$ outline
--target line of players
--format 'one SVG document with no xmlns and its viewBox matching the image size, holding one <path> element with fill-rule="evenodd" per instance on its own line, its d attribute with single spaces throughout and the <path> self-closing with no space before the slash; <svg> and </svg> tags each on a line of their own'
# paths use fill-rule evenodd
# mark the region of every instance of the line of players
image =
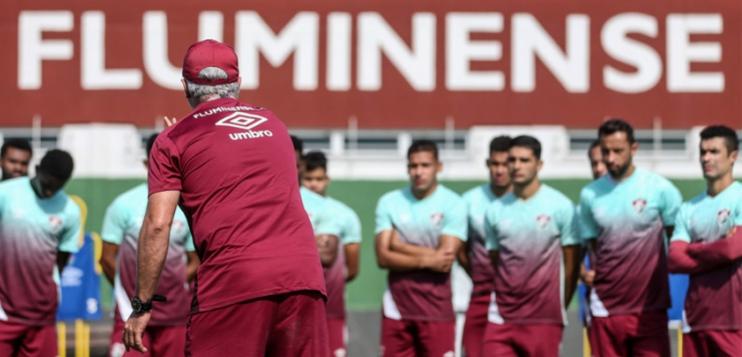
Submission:
<svg viewBox="0 0 742 357">
<path fill-rule="evenodd" d="M 579 277 L 589 288 L 589 338 L 594 356 L 670 356 L 667 309 L 669 305 L 668 271 L 691 274 L 685 313 L 683 350 L 685 356 L 732 356 L 742 351 L 742 237 L 735 228 L 742 223 L 742 187 L 731 176 L 738 151 L 738 137 L 732 128 L 712 125 L 701 132 L 700 161 L 707 187 L 703 193 L 683 205 L 680 193 L 666 178 L 636 167 L 632 161 L 638 149 L 632 126 L 622 120 L 609 120 L 598 129 L 598 138 L 588 152 L 595 180 L 583 188 L 576 208 L 565 195 L 539 181 L 538 174 L 542 166 L 540 141 L 530 136 L 499 137 L 492 140 L 487 164 L 491 181 L 468 191 L 461 197 L 436 181 L 442 167 L 434 142 L 417 140 L 408 148 L 407 159 L 410 186 L 382 195 L 376 209 L 375 246 L 378 266 L 389 270 L 388 288 L 383 297 L 381 348 L 383 356 L 450 356 L 454 349 L 454 317 L 449 273 L 454 260 L 459 260 L 474 282 L 464 329 L 464 353 L 468 356 L 558 356 L 565 319 L 565 309 L 571 300 Z M 581 264 L 584 254 L 588 254 L 590 265 Z M 318 175 L 326 180 L 326 163 Z"/>
<path fill-rule="evenodd" d="M 731 356 L 742 349 L 742 239 L 735 227 L 742 224 L 742 188 L 731 176 L 738 149 L 738 138 L 731 128 L 712 126 L 701 132 L 700 161 L 707 184 L 706 191 L 683 205 L 680 193 L 667 179 L 635 167 L 632 160 L 638 148 L 631 126 L 622 120 L 609 120 L 598 129 L 599 140 L 588 151 L 595 180 L 583 189 L 577 209 L 564 195 L 539 181 L 538 173 L 542 166 L 540 142 L 531 136 L 493 138 L 487 163 L 491 182 L 469 190 L 461 197 L 436 181 L 442 167 L 434 142 L 414 141 L 407 154 L 410 186 L 384 194 L 377 204 L 375 245 L 378 265 L 389 270 L 388 289 L 383 296 L 382 354 L 386 356 L 453 356 L 454 322 L 449 272 L 457 258 L 475 283 L 464 328 L 464 350 L 467 356 L 558 356 L 565 318 L 564 309 L 571 299 L 578 276 L 590 287 L 589 337 L 594 356 L 669 356 L 666 308 L 669 304 L 667 271 L 692 274 L 686 302 L 683 349 L 686 356 Z M 42 159 L 34 179 L 16 178 L 0 184 L 0 243 L 3 259 L 0 274 L 0 355 L 54 355 L 57 339 L 53 327 L 56 298 L 53 268 L 61 271 L 80 234 L 79 210 L 61 190 L 72 172 L 71 156 L 55 149 Z M 302 155 L 301 141 L 294 139 L 305 207 L 314 226 L 328 290 L 327 318 L 332 354 L 338 356 L 346 355 L 347 331 L 345 325 L 344 284 L 358 275 L 360 219 L 349 207 L 325 195 L 329 182 L 326 157 L 317 151 Z M 119 342 L 123 316 L 128 316 L 135 283 L 136 240 L 146 205 L 146 189 L 140 185 L 119 196 L 107 210 L 102 233 L 104 247 L 101 262 L 106 276 L 114 285 L 117 306 L 110 355 L 119 356 L 125 351 Z M 190 294 L 188 284 L 195 274 L 198 261 L 183 213 L 177 211 L 163 280 L 158 289 L 169 303 L 154 316 L 146 334 L 153 356 L 182 355 Z M 30 145 L 9 139 L 0 154 L 4 180 L 25 175 L 31 155 Z M 584 247 L 592 263 L 589 267 L 580 265 Z M 665 242 L 672 237 L 668 255 Z"/>
</svg>

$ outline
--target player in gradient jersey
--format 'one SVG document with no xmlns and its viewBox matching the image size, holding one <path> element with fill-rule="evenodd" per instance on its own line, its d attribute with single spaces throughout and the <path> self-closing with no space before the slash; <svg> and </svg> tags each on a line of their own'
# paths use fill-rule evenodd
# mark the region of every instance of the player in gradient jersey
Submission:
<svg viewBox="0 0 742 357">
<path fill-rule="evenodd" d="M 690 274 L 690 281 L 685 304 L 684 319 L 683 356 L 689 357 L 714 356 L 739 356 L 742 352 L 742 233 L 742 185 L 733 179 L 733 166 L 738 157 L 738 137 L 733 129 L 722 126 L 709 126 L 700 133 L 700 161 L 707 186 L 707 190 L 681 206 L 669 251 L 669 266 L 671 271 Z"/>
<path fill-rule="evenodd" d="M 593 354 L 600 356 L 668 356 L 670 351 L 666 311 L 670 304 L 665 246 L 666 238 L 670 236 L 682 198 L 679 192 L 669 180 L 647 171 L 635 167 L 632 161 L 638 147 L 631 126 L 623 120 L 613 119 L 604 123 L 598 131 L 603 158 L 609 173 L 587 185 L 581 192 L 579 212 L 580 233 L 588 248 L 594 274 L 593 284 L 589 297 L 591 319 L 589 333 Z"/>
<path fill-rule="evenodd" d="M 328 200 L 324 197 L 316 193 L 301 185 L 305 167 L 305 162 L 303 154 L 303 141 L 296 136 L 291 135 L 292 144 L 294 148 L 298 175 L 298 183 L 300 187 L 300 195 L 305 210 L 309 218 L 315 234 L 315 239 L 323 269 L 325 270 L 334 264 L 338 256 L 338 247 L 340 243 L 341 222 L 338 218 L 334 216 L 332 211 L 328 205 Z"/>
<path fill-rule="evenodd" d="M 455 317 L 453 312 L 450 270 L 457 253 L 467 238 L 466 209 L 464 201 L 455 193 L 437 182 L 437 175 L 442 169 L 435 143 L 428 140 L 417 140 L 412 143 L 407 154 L 410 186 L 389 192 L 381 197 L 376 207 L 376 249 L 378 266 L 389 270 L 388 288 L 384 295 L 381 340 L 382 356 L 453 356 L 455 335 Z"/>
<path fill-rule="evenodd" d="M 57 355 L 56 312 L 59 298 L 58 293 L 59 274 L 66 264 L 70 254 L 77 252 L 82 236 L 80 209 L 62 190 L 73 170 L 73 160 L 69 154 L 60 150 L 50 150 L 42 159 L 36 170 L 36 178 L 21 177 L 0 182 L 0 356 L 35 356 L 44 357 Z"/>
<path fill-rule="evenodd" d="M 325 198 L 327 208 L 339 223 L 341 229 L 339 235 L 340 242 L 337 253 L 337 257 L 333 265 L 325 269 L 325 279 L 327 286 L 328 301 L 326 306 L 330 346 L 330 350 L 333 356 L 340 357 L 347 355 L 347 335 L 345 303 L 345 284 L 357 276 L 359 268 L 359 258 L 361 238 L 361 224 L 358 215 L 347 205 L 327 195 L 330 180 L 327 174 L 327 158 L 322 152 L 312 151 L 304 155 L 304 169 L 302 177 L 303 186 Z"/>
<path fill-rule="evenodd" d="M 591 169 L 593 180 L 596 180 L 603 176 L 607 173 L 607 169 L 605 163 L 604 163 L 599 140 L 594 140 L 591 144 L 588 150 L 588 157 Z M 589 257 L 586 256 L 583 265 L 581 265 L 580 280 L 588 287 L 592 286 L 595 272 L 587 267 L 589 267 Z M 577 208 L 579 211 L 579 204 Z"/>
<path fill-rule="evenodd" d="M 136 264 L 138 239 L 147 204 L 147 185 L 143 183 L 119 195 L 108 208 L 105 215 L 101 235 L 103 246 L 100 262 L 106 277 L 113 286 L 116 305 L 109 355 L 113 357 L 123 356 L 125 349 L 122 340 L 124 326 L 123 319 L 131 315 L 132 309 L 130 300 L 134 295 L 136 287 Z M 151 354 L 157 356 L 183 356 L 185 352 L 186 324 L 192 297 L 188 284 L 195 274 L 198 264 L 198 260 L 186 218 L 182 210 L 177 208 L 173 220 L 173 228 L 171 229 L 168 253 L 157 289 L 157 294 L 165 297 L 167 301 L 153 315 L 144 335 L 145 344 L 151 347 Z M 148 157 L 157 134 L 148 139 L 146 151 Z M 142 355 L 135 351 L 131 351 L 128 355 Z M 148 160 L 144 159 L 144 165 L 148 165 Z"/>
<path fill-rule="evenodd" d="M 460 250 L 458 258 L 460 263 L 472 279 L 473 287 L 466 315 L 463 336 L 463 347 L 466 357 L 479 357 L 481 353 L 482 342 L 487 324 L 487 318 L 491 293 L 494 289 L 494 272 L 485 243 L 484 219 L 487 207 L 495 200 L 501 197 L 511 190 L 511 182 L 508 164 L 509 151 L 511 138 L 507 136 L 499 136 L 491 140 L 489 147 L 489 156 L 485 163 L 489 171 L 490 182 L 474 188 L 464 193 L 463 198 L 466 203 L 468 215 L 468 238 L 464 248 Z"/>
<path fill-rule="evenodd" d="M 565 307 L 570 301 L 576 285 L 581 249 L 574 220 L 574 206 L 568 198 L 556 190 L 540 182 L 537 175 L 542 166 L 540 141 L 526 135 L 513 138 L 509 152 L 509 161 L 513 190 L 489 205 L 485 213 L 485 230 L 488 250 L 495 270 L 494 289 L 492 293 L 487 326 L 482 351 L 484 356 L 558 356 L 563 328 L 566 323 Z"/>
</svg>

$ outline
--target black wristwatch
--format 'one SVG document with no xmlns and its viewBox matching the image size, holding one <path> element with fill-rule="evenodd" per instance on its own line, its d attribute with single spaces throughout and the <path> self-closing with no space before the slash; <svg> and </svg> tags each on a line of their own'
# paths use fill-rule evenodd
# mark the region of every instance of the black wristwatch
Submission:
<svg viewBox="0 0 742 357">
<path fill-rule="evenodd" d="M 166 301 L 166 297 L 159 295 L 154 295 L 150 300 L 146 301 L 142 301 L 139 297 L 135 297 L 131 299 L 132 311 L 133 315 L 137 315 L 151 311 L 153 306 L 152 305 L 153 301 L 163 302 Z"/>
</svg>

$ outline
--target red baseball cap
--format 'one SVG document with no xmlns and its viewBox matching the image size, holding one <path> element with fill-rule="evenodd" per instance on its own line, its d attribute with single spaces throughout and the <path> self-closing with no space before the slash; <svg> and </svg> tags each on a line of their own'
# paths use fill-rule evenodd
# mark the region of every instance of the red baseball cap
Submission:
<svg viewBox="0 0 742 357">
<path fill-rule="evenodd" d="M 193 83 L 207 85 L 216 85 L 230 83 L 237 81 L 239 77 L 238 62 L 237 56 L 233 48 L 226 44 L 210 39 L 193 43 L 187 50 L 184 58 L 182 74 L 185 79 Z M 227 74 L 227 79 L 208 79 L 199 77 L 200 71 L 208 67 L 215 67 L 224 70 Z"/>
</svg>

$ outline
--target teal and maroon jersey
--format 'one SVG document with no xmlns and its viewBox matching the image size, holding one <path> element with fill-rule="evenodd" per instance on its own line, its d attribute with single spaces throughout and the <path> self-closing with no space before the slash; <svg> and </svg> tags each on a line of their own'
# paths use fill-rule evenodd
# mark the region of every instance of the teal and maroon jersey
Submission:
<svg viewBox="0 0 742 357">
<path fill-rule="evenodd" d="M 381 197 L 376 207 L 376 234 L 394 229 L 398 232 L 401 240 L 406 243 L 436 249 L 441 236 L 446 235 L 455 237 L 465 242 L 467 238 L 466 207 L 464 202 L 458 194 L 439 184 L 432 194 L 420 200 L 413 195 L 409 187 L 389 192 Z M 452 294 L 449 273 L 439 273 L 428 270 L 392 271 L 388 274 L 388 289 L 384 296 L 383 307 L 385 317 L 398 320 L 453 321 L 454 317 L 452 302 Z"/>
<path fill-rule="evenodd" d="M 471 270 L 471 276 L 473 284 L 473 294 L 488 293 L 493 290 L 494 278 L 495 275 L 488 252 L 486 248 L 485 236 L 485 213 L 490 204 L 497 198 L 492 191 L 490 184 L 482 184 L 464 193 L 462 197 L 465 202 L 467 207 L 468 237 L 466 244 L 468 245 L 468 254 Z"/>
<path fill-rule="evenodd" d="M 136 294 L 137 251 L 139 234 L 146 212 L 148 200 L 148 189 L 146 184 L 141 184 L 119 195 L 108 208 L 105 215 L 101 235 L 102 240 L 119 246 L 114 287 L 114 294 L 118 310 L 122 319 L 128 318 L 132 311 L 130 300 Z M 156 294 L 166 296 L 167 302 L 156 304 L 149 324 L 155 326 L 185 325 L 190 308 L 192 295 L 186 277 L 187 253 L 195 250 L 186 218 L 183 212 L 177 208 L 172 223 L 167 257 L 157 285 Z"/>
<path fill-rule="evenodd" d="M 615 181 L 610 175 L 606 175 L 587 185 L 581 192 L 579 214 L 580 235 L 584 240 L 597 239 L 593 268 L 596 273 L 593 288 L 590 293 L 590 310 L 593 316 L 600 317 L 666 310 L 669 306 L 668 273 L 666 260 L 665 227 L 674 226 L 677 213 L 682 202 L 681 194 L 670 181 L 656 174 L 637 168 L 631 176 L 619 182 Z"/>
<path fill-rule="evenodd" d="M 580 245 L 574 218 L 575 212 L 573 203 L 560 192 L 542 183 L 536 194 L 526 200 L 521 199 L 511 192 L 491 204 L 487 209 L 485 216 L 485 231 L 488 251 L 498 251 L 498 261 L 495 271 L 494 289 L 490 306 L 488 320 L 496 324 L 510 323 L 517 324 L 565 324 L 566 320 L 563 301 L 564 279 L 562 246 Z"/>
<path fill-rule="evenodd" d="M 338 250 L 337 257 L 332 266 L 324 269 L 324 275 L 327 287 L 327 297 L 326 312 L 328 317 L 333 318 L 345 318 L 345 291 L 346 269 L 345 253 L 344 246 L 348 244 L 361 244 L 361 225 L 359 217 L 352 209 L 342 202 L 330 197 L 326 197 L 328 210 L 331 214 L 338 221 L 340 228 Z"/>
<path fill-rule="evenodd" d="M 0 320 L 31 325 L 46 325 L 54 323 L 58 303 L 59 275 L 57 267 L 57 252 L 75 253 L 79 249 L 82 233 L 80 211 L 79 206 L 61 190 L 49 199 L 42 199 L 37 196 L 28 177 L 22 177 L 0 182 Z"/>
<path fill-rule="evenodd" d="M 713 271 L 691 274 L 689 288 L 686 297 L 684 315 L 684 327 L 686 332 L 704 330 L 742 330 L 742 260 L 738 260 L 730 264 L 721 266 Z M 725 238 L 734 227 L 742 225 L 742 184 L 735 182 L 723 191 L 713 197 L 704 192 L 682 205 L 678 214 L 672 240 L 693 243 L 709 243 Z"/>
</svg>

